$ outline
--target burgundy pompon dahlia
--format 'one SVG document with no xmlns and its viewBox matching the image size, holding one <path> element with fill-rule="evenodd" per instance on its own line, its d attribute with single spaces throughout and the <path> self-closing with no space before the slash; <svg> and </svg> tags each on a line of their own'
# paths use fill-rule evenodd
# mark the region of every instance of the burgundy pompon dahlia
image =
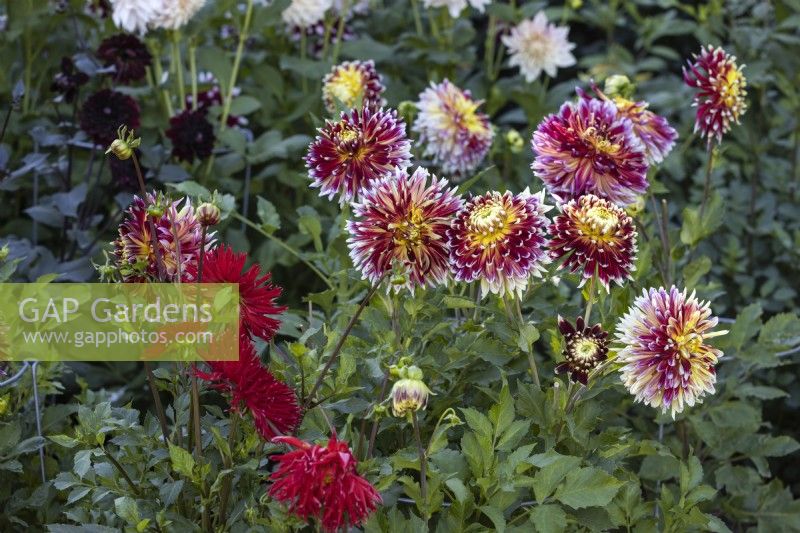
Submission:
<svg viewBox="0 0 800 533">
<path fill-rule="evenodd" d="M 715 393 L 716 372 L 715 366 L 724 353 L 706 343 L 707 339 L 728 333 L 725 331 L 712 331 L 719 321 L 713 316 L 708 302 L 698 301 L 694 292 L 688 296 L 686 290 L 680 291 L 673 285 L 668 291 L 663 288 L 644 290 L 617 325 L 616 341 L 621 347 L 616 359 L 624 365 L 619 369 L 623 383 L 635 397 L 636 401 L 658 408 L 664 413 L 670 412 L 673 418 L 687 406 L 702 402 L 703 395 Z"/>
<path fill-rule="evenodd" d="M 560 200 L 565 201 L 587 193 L 606 198 L 617 204 L 626 205 L 634 202 L 637 196 L 644 193 L 648 187 L 645 148 L 635 134 L 633 122 L 619 113 L 614 103 L 594 98 L 580 98 L 577 103 L 567 102 L 562 105 L 558 113 L 545 118 L 533 135 L 532 143 L 535 159 L 531 167 L 536 175 L 541 178 L 549 192 Z"/>
<path fill-rule="evenodd" d="M 60 68 L 59 72 L 54 77 L 50 89 L 53 92 L 58 94 L 55 101 L 62 101 L 66 103 L 72 103 L 75 99 L 78 93 L 79 88 L 90 80 L 88 75 L 77 69 L 73 61 L 70 57 L 62 57 Z"/>
<path fill-rule="evenodd" d="M 309 443 L 294 437 L 275 437 L 273 442 L 286 444 L 294 449 L 286 453 L 271 457 L 279 463 L 277 469 L 271 476 L 273 483 L 269 490 L 270 497 L 289 505 L 290 513 L 304 520 L 316 518 L 327 533 L 359 526 L 383 501 L 376 489 L 357 472 L 357 461 L 346 443 L 338 440 L 334 433 L 326 446 Z"/>
<path fill-rule="evenodd" d="M 360 203 L 353 204 L 356 220 L 347 221 L 347 229 L 351 236 L 347 240 L 354 266 L 361 272 L 364 278 L 376 283 L 388 272 L 395 270 L 403 280 L 391 283 L 390 287 L 397 291 L 404 287 L 413 292 L 416 287 L 434 286 L 444 283 L 449 273 L 448 266 L 447 231 L 454 216 L 462 206 L 461 198 L 445 179 L 437 180 L 434 175 L 428 185 L 429 172 L 420 166 L 411 176 L 405 169 L 399 169 L 362 191 Z"/>
<path fill-rule="evenodd" d="M 319 135 L 310 145 L 305 159 L 313 187 L 320 188 L 320 196 L 326 196 L 331 199 L 338 194 L 342 203 L 358 198 L 361 193 L 371 182 L 382 178 L 396 169 L 404 169 L 411 165 L 411 143 L 407 137 L 405 123 L 397 117 L 396 111 L 380 109 L 375 111 L 368 108 L 342 113 L 339 122 L 326 121 L 325 126 L 319 130 Z"/>
<path fill-rule="evenodd" d="M 562 268 L 569 269 L 571 273 L 581 272 L 582 279 L 579 286 L 583 286 L 585 282 L 595 275 L 608 292 L 610 281 L 622 285 L 635 269 L 634 263 L 637 251 L 637 233 L 633 220 L 622 209 L 608 201 L 591 194 L 587 194 L 559 206 L 561 213 L 555 217 L 549 229 L 552 238 L 549 243 L 550 255 L 555 261 L 563 260 Z"/>
<path fill-rule="evenodd" d="M 121 33 L 107 38 L 102 41 L 96 53 L 97 56 L 107 68 L 112 66 L 116 69 L 109 75 L 118 83 L 125 84 L 143 79 L 146 75 L 146 68 L 152 64 L 152 57 L 147 48 L 134 34 Z"/>
<path fill-rule="evenodd" d="M 138 129 L 140 122 L 140 111 L 137 102 L 131 97 L 122 93 L 108 89 L 103 89 L 91 95 L 84 103 L 80 113 L 80 127 L 92 140 L 96 144 L 101 145 L 104 149 L 116 139 L 119 127 L 125 125 L 131 130 Z"/>
<path fill-rule="evenodd" d="M 501 193 L 494 191 L 472 198 L 456 216 L 447 232 L 450 250 L 450 266 L 455 280 L 469 282 L 480 280 L 483 297 L 491 292 L 502 296 L 520 296 L 527 287 L 531 275 L 540 276 L 549 260 L 546 250 L 545 230 L 549 221 L 544 214 L 553 207 L 544 203 L 544 191 L 533 194 L 527 189 L 515 195 L 510 192 Z"/>
<path fill-rule="evenodd" d="M 172 155 L 178 159 L 191 163 L 195 157 L 201 160 L 208 158 L 212 153 L 216 138 L 212 124 L 208 121 L 205 111 L 199 109 L 195 111 L 185 110 L 177 115 L 170 118 L 170 127 L 165 133 L 173 143 Z"/>
<path fill-rule="evenodd" d="M 558 327 L 564 338 L 564 345 L 561 353 L 566 360 L 555 367 L 556 374 L 568 372 L 571 380 L 586 385 L 588 381 L 589 373 L 603 361 L 607 359 L 608 349 L 608 333 L 604 331 L 601 324 L 596 324 L 590 327 L 585 324 L 583 317 L 578 317 L 574 326 L 559 315 L 558 320 Z"/>
<path fill-rule="evenodd" d="M 262 274 L 260 265 L 254 264 L 245 270 L 247 258 L 245 253 L 235 253 L 229 246 L 221 246 L 206 253 L 203 264 L 202 283 L 237 283 L 239 288 L 240 329 L 244 334 L 261 338 L 266 341 L 272 339 L 280 326 L 280 319 L 274 318 L 285 312 L 287 308 L 276 304 L 275 300 L 281 295 L 282 289 L 270 283 L 271 274 L 267 272 Z"/>
<path fill-rule="evenodd" d="M 230 395 L 230 405 L 232 410 L 238 412 L 248 411 L 253 418 L 254 424 L 260 436 L 268 441 L 280 435 L 293 433 L 299 424 L 302 416 L 295 392 L 287 385 L 278 379 L 265 367 L 261 363 L 249 338 L 240 335 L 239 346 L 239 359 L 235 361 L 209 361 L 210 372 L 194 371 L 198 377 L 211 383 L 211 387 L 222 392 Z"/>
<path fill-rule="evenodd" d="M 721 48 L 708 45 L 701 48 L 701 53 L 693 55 L 694 61 L 688 61 L 688 68 L 684 67 L 683 72 L 684 80 L 687 85 L 698 90 L 694 98 L 693 106 L 697 107 L 694 131 L 700 131 L 702 136 L 707 138 L 710 143 L 714 137 L 719 144 L 724 134 L 729 131 L 733 123 L 739 123 L 740 118 L 747 110 L 746 94 L 746 79 L 742 72 L 743 66 L 737 65 L 735 56 L 729 55 Z"/>
</svg>

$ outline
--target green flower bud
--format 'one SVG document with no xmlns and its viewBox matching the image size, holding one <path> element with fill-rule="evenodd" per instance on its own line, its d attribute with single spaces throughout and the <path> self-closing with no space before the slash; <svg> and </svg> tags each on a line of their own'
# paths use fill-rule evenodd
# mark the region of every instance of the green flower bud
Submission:
<svg viewBox="0 0 800 533">
<path fill-rule="evenodd" d="M 118 130 L 118 138 L 114 140 L 106 151 L 105 154 L 113 153 L 119 160 L 127 160 L 133 155 L 134 149 L 141 145 L 141 138 L 136 138 L 134 130 L 127 131 L 127 127 L 123 125 Z"/>
<path fill-rule="evenodd" d="M 583 1 L 581 0 L 569 0 L 569 7 L 574 10 L 576 10 L 580 9 L 583 5 Z"/>
<path fill-rule="evenodd" d="M 625 209 L 626 213 L 631 217 L 635 217 L 643 212 L 645 208 L 645 198 L 642 194 L 636 198 L 635 202 L 629 205 Z"/>
<path fill-rule="evenodd" d="M 4 245 L 0 250 L 0 261 L 5 261 L 10 253 L 10 249 L 8 245 Z"/>
<path fill-rule="evenodd" d="M 617 98 L 630 99 L 634 94 L 636 87 L 626 75 L 613 75 L 606 79 L 604 90 L 605 94 L 611 98 Z"/>
<path fill-rule="evenodd" d="M 205 202 L 198 206 L 196 213 L 197 217 L 200 224 L 207 227 L 219 224 L 221 217 L 221 211 L 214 203 Z"/>
<path fill-rule="evenodd" d="M 1 397 L 0 398 L 0 417 L 1 417 L 7 413 L 9 409 L 10 403 L 9 395 L 8 394 Z"/>
<path fill-rule="evenodd" d="M 394 384 L 390 394 L 392 402 L 392 414 L 396 417 L 404 417 L 427 407 L 428 397 L 432 392 L 422 380 L 423 375 L 421 370 L 417 366 L 412 366 L 405 369 L 408 377 L 401 379 Z"/>
<path fill-rule="evenodd" d="M 165 212 L 163 207 L 158 205 L 151 205 L 147 207 L 147 215 L 156 218 L 160 218 Z"/>
<path fill-rule="evenodd" d="M 506 132 L 505 138 L 511 152 L 514 153 L 519 153 L 523 150 L 524 146 L 524 140 L 518 131 L 514 129 L 511 129 Z"/>
<path fill-rule="evenodd" d="M 417 110 L 416 103 L 409 101 L 404 101 L 399 104 L 398 109 L 398 113 L 406 122 L 410 124 L 412 122 Z"/>
</svg>

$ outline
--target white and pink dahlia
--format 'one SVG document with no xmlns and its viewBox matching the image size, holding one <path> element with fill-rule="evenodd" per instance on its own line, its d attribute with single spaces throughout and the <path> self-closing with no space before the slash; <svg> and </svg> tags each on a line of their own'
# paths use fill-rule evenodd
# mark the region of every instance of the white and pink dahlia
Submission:
<svg viewBox="0 0 800 533">
<path fill-rule="evenodd" d="M 386 102 L 380 95 L 386 90 L 372 60 L 364 61 L 348 61 L 337 65 L 324 77 L 322 91 L 324 104 L 329 112 L 333 113 L 342 108 L 349 110 L 355 108 L 368 107 L 372 109 L 380 108 Z"/>
<path fill-rule="evenodd" d="M 576 60 L 571 51 L 576 45 L 568 40 L 569 27 L 559 27 L 549 22 L 544 12 L 540 10 L 534 18 L 524 20 L 512 30 L 510 34 L 502 37 L 502 41 L 511 54 L 510 65 L 519 67 L 527 82 L 535 81 L 543 70 L 549 77 L 555 77 L 558 68 L 568 67 L 575 64 Z"/>
<path fill-rule="evenodd" d="M 493 293 L 503 296 L 520 296 L 527 287 L 531 275 L 540 276 L 549 260 L 546 248 L 545 230 L 548 222 L 545 213 L 553 207 L 544 204 L 544 190 L 532 195 L 527 189 L 517 195 L 493 191 L 480 196 L 473 197 L 457 215 L 447 233 L 450 247 L 450 266 L 456 280 L 468 282 L 480 280 L 482 296 Z"/>
<path fill-rule="evenodd" d="M 485 157 L 489 150 L 495 133 L 486 114 L 476 111 L 483 101 L 473 100 L 469 91 L 463 91 L 446 79 L 442 83 L 436 84 L 432 82 L 430 87 L 421 93 L 416 106 L 419 112 L 413 128 L 420 136 L 420 141 L 425 147 L 424 155 L 432 157 L 434 163 L 440 166 L 443 172 L 463 175 L 475 169 Z"/>
<path fill-rule="evenodd" d="M 338 121 L 326 121 L 325 126 L 319 130 L 319 135 L 311 144 L 305 159 L 313 187 L 320 188 L 320 196 L 326 196 L 331 199 L 338 194 L 342 203 L 358 198 L 362 190 L 373 182 L 398 169 L 403 169 L 411 165 L 411 144 L 406 135 L 405 123 L 397 117 L 396 111 L 362 108 L 343 113 Z"/>
<path fill-rule="evenodd" d="M 573 273 L 581 272 L 581 286 L 595 275 L 608 292 L 610 281 L 622 285 L 635 269 L 634 263 L 637 250 L 637 233 L 633 220 L 622 209 L 608 201 L 591 194 L 587 194 L 572 200 L 560 206 L 561 213 L 555 217 L 550 229 L 551 239 L 549 243 L 550 255 L 554 260 L 563 261 L 562 267 Z"/>
<path fill-rule="evenodd" d="M 587 193 L 591 193 L 622 205 L 633 203 L 648 187 L 647 174 L 647 163 L 644 146 L 634 132 L 633 122 L 619 113 L 614 103 L 594 98 L 580 98 L 577 103 L 567 102 L 563 104 L 558 113 L 545 118 L 534 133 L 532 143 L 535 159 L 531 167 L 535 174 L 542 179 L 549 192 L 564 201 Z"/>
<path fill-rule="evenodd" d="M 449 15 L 453 18 L 458 18 L 461 12 L 466 8 L 468 4 L 470 5 L 481 13 L 485 11 L 485 6 L 489 4 L 492 0 L 423 0 L 423 5 L 427 8 L 433 8 L 444 7 L 448 9 Z"/>
<path fill-rule="evenodd" d="M 289 27 L 306 29 L 316 24 L 324 19 L 326 11 L 333 6 L 333 0 L 291 0 L 289 6 L 285 8 L 282 14 L 282 19 Z"/>
<path fill-rule="evenodd" d="M 687 406 L 702 402 L 703 395 L 715 393 L 716 375 L 715 366 L 723 352 L 705 343 L 708 339 L 727 333 L 727 331 L 710 331 L 718 324 L 718 319 L 712 316 L 708 302 L 698 301 L 694 292 L 687 297 L 686 289 L 682 293 L 674 285 L 668 291 L 663 288 L 644 290 L 617 326 L 616 342 L 622 346 L 616 358 L 624 365 L 620 368 L 622 381 L 639 402 L 661 409 L 663 413 L 670 412 L 673 418 Z"/>
<path fill-rule="evenodd" d="M 455 188 L 448 188 L 448 180 L 432 178 L 428 185 L 429 172 L 420 166 L 411 176 L 405 169 L 399 169 L 362 191 L 360 203 L 353 204 L 356 219 L 348 222 L 346 227 L 351 236 L 347 240 L 353 262 L 364 278 L 376 283 L 391 271 L 397 274 L 391 285 L 396 292 L 404 287 L 412 291 L 417 287 L 434 286 L 445 283 L 448 273 L 448 253 L 446 233 L 454 216 L 462 206 L 462 201 Z"/>
</svg>

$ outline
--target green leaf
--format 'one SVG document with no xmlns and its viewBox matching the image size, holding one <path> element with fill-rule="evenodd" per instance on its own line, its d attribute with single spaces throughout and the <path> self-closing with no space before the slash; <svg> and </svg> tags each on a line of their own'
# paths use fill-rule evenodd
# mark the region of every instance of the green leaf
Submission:
<svg viewBox="0 0 800 533">
<path fill-rule="evenodd" d="M 469 499 L 471 499 L 471 495 L 466 487 L 462 481 L 458 478 L 451 478 L 445 481 L 445 485 L 449 488 L 455 498 L 458 502 L 463 504 Z"/>
<path fill-rule="evenodd" d="M 136 501 L 132 498 L 128 496 L 124 496 L 114 499 L 114 505 L 116 514 L 130 525 L 137 525 L 141 519 Z"/>
<path fill-rule="evenodd" d="M 184 479 L 180 479 L 176 481 L 167 482 L 159 488 L 159 495 L 164 507 L 169 507 L 176 501 L 182 490 L 184 485 Z"/>
<path fill-rule="evenodd" d="M 480 506 L 480 511 L 484 514 L 491 520 L 495 527 L 495 531 L 499 533 L 504 533 L 506 525 L 506 521 L 504 516 L 502 512 L 497 508 L 486 505 L 481 507 Z"/>
<path fill-rule="evenodd" d="M 535 527 L 535 531 L 542 533 L 560 533 L 565 530 L 567 523 L 567 519 L 566 514 L 560 506 L 553 504 L 546 504 L 533 507 L 530 513 L 530 518 Z"/>
<path fill-rule="evenodd" d="M 66 435 L 60 434 L 62 435 L 54 435 L 46 437 L 53 442 L 61 446 L 68 448 L 72 448 L 78 445 L 79 441 L 73 438 Z"/>
<path fill-rule="evenodd" d="M 573 471 L 580 466 L 582 460 L 578 457 L 562 455 L 552 452 L 548 452 L 552 457 L 545 466 L 544 466 L 534 475 L 533 488 L 537 501 L 541 503 L 551 495 L 562 480 L 566 477 L 569 472 Z"/>
<path fill-rule="evenodd" d="M 461 410 L 469 427 L 478 434 L 492 438 L 493 433 L 493 426 L 489 419 L 482 413 L 472 408 L 462 408 Z"/>
<path fill-rule="evenodd" d="M 257 196 L 257 215 L 260 220 L 262 229 L 267 233 L 271 234 L 278 230 L 281 226 L 280 217 L 275 207 L 272 203 L 260 196 Z"/>
<path fill-rule="evenodd" d="M 443 297 L 443 302 L 446 307 L 450 309 L 471 309 L 475 307 L 475 302 L 467 298 L 456 296 L 447 295 Z"/>
<path fill-rule="evenodd" d="M 518 341 L 518 345 L 521 350 L 526 353 L 530 353 L 532 349 L 533 344 L 540 338 L 540 334 L 537 328 L 533 324 L 527 323 L 520 328 L 520 331 Z"/>
<path fill-rule="evenodd" d="M 180 447 L 169 443 L 169 452 L 173 470 L 190 479 L 192 479 L 195 462 L 190 453 Z"/>
<path fill-rule="evenodd" d="M 316 251 L 321 252 L 323 249 L 321 238 L 322 226 L 319 215 L 313 207 L 309 206 L 302 206 L 296 210 L 300 217 L 297 223 L 301 233 L 312 237 Z"/>
<path fill-rule="evenodd" d="M 679 474 L 680 466 L 679 461 L 674 457 L 670 455 L 647 455 L 643 460 L 640 467 L 639 474 L 642 479 L 658 481 L 663 481 L 674 477 Z"/>
<path fill-rule="evenodd" d="M 91 491 L 91 487 L 84 486 L 80 486 L 72 490 L 69 495 L 67 501 L 67 505 L 72 504 L 83 498 L 85 496 Z"/>
<path fill-rule="evenodd" d="M 572 470 L 567 474 L 564 484 L 556 491 L 555 496 L 561 502 L 575 509 L 597 506 L 605 506 L 612 500 L 623 483 L 596 467 L 586 467 L 578 470 Z"/>
<path fill-rule="evenodd" d="M 514 402 L 509 390 L 508 384 L 504 381 L 498 402 L 489 409 L 489 418 L 494 427 L 494 435 L 496 439 L 506 431 L 513 422 L 515 417 L 515 413 Z"/>
<path fill-rule="evenodd" d="M 738 350 L 760 330 L 761 326 L 760 318 L 762 314 L 762 309 L 760 303 L 753 303 L 744 308 L 738 315 L 728 334 L 722 337 L 721 342 L 726 348 L 731 348 Z"/>
<path fill-rule="evenodd" d="M 795 314 L 789 313 L 781 313 L 770 318 L 764 325 L 759 334 L 759 343 L 763 345 L 768 346 L 776 351 L 787 348 L 791 348 L 800 343 L 800 320 Z"/>
<path fill-rule="evenodd" d="M 232 72 L 232 62 L 222 48 L 210 46 L 204 46 L 197 49 L 197 61 L 199 69 L 210 71 L 216 78 L 220 86 L 227 88 L 229 85 Z"/>
<path fill-rule="evenodd" d="M 239 116 L 249 114 L 261 108 L 261 101 L 251 96 L 244 95 L 233 98 L 229 114 Z"/>
<path fill-rule="evenodd" d="M 177 183 L 167 183 L 166 185 L 177 192 L 194 198 L 211 198 L 211 193 L 207 188 L 192 180 L 187 180 Z"/>
<path fill-rule="evenodd" d="M 684 267 L 683 272 L 684 282 L 684 286 L 690 290 L 695 288 L 701 277 L 708 273 L 712 267 L 711 259 L 706 256 L 699 257 Z"/>
<path fill-rule="evenodd" d="M 84 478 L 91 468 L 91 460 L 92 450 L 79 450 L 74 457 L 74 465 L 73 470 L 80 479 Z"/>
</svg>

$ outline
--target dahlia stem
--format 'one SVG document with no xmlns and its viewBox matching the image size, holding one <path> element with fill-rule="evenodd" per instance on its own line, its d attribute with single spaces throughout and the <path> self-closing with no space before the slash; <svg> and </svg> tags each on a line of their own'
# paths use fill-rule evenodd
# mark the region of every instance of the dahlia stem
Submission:
<svg viewBox="0 0 800 533">
<path fill-rule="evenodd" d="M 260 233 L 262 235 L 271 240 L 298 259 L 311 269 L 319 278 L 325 282 L 329 289 L 336 289 L 328 278 L 309 261 L 302 256 L 299 251 L 298 251 L 280 239 L 264 231 L 263 229 L 253 222 L 237 213 L 231 213 L 232 217 Z"/>
<path fill-rule="evenodd" d="M 300 56 L 301 64 L 304 64 L 307 58 L 307 36 L 305 28 L 301 28 L 300 47 Z M 307 79 L 304 74 L 301 74 L 301 85 L 302 91 L 304 95 L 308 93 L 308 84 Z"/>
<path fill-rule="evenodd" d="M 584 316 L 584 322 L 587 326 L 589 324 L 589 320 L 591 313 L 594 299 L 595 287 L 595 280 L 597 276 L 593 275 L 590 280 L 588 292 L 588 299 Z"/>
<path fill-rule="evenodd" d="M 149 387 L 153 398 L 157 416 L 160 424 L 165 444 L 170 442 L 168 426 L 163 406 L 157 389 L 155 385 L 155 379 L 150 363 L 145 361 L 144 366 Z"/>
<path fill-rule="evenodd" d="M 113 455 L 106 449 L 104 445 L 101 445 L 100 447 L 105 456 L 111 463 L 120 473 L 126 481 L 135 495 L 141 497 L 142 493 L 126 471 L 123 467 Z"/>
<path fill-rule="evenodd" d="M 350 4 L 349 0 L 343 0 L 343 1 L 337 28 L 336 43 L 335 41 L 332 56 L 332 62 L 334 65 L 337 63 L 343 38 L 344 29 L 346 14 Z"/>
<path fill-rule="evenodd" d="M 709 138 L 709 142 L 707 146 L 707 162 L 705 176 L 703 197 L 699 213 L 699 222 L 702 223 L 702 219 L 710 196 L 710 184 L 714 161 L 714 149 Z"/>
<path fill-rule="evenodd" d="M 417 0 L 411 0 L 414 22 L 416 31 L 418 36 L 423 36 L 423 28 Z"/>
<path fill-rule="evenodd" d="M 185 92 L 183 68 L 180 46 L 180 34 L 177 30 L 171 31 L 171 47 L 172 51 L 171 62 L 176 74 L 176 81 L 179 100 L 179 109 L 185 109 Z"/>
<path fill-rule="evenodd" d="M 418 445 L 418 449 L 420 468 L 420 494 L 423 505 L 423 511 L 426 522 L 429 517 L 427 491 L 427 463 L 426 450 L 422 443 L 417 415 L 416 411 L 412 413 L 412 420 L 415 438 Z"/>
<path fill-rule="evenodd" d="M 233 97 L 233 93 L 241 64 L 242 57 L 245 43 L 247 39 L 252 17 L 254 0 L 247 0 L 247 4 L 244 21 L 239 36 L 238 43 L 228 87 L 225 95 L 225 100 L 220 122 L 220 130 L 226 128 Z"/>
<path fill-rule="evenodd" d="M 191 81 L 192 101 L 192 110 L 196 112 L 198 103 L 198 79 L 197 75 L 196 52 L 197 46 L 192 42 L 189 47 L 189 57 Z"/>
<path fill-rule="evenodd" d="M 163 68 L 161 64 L 161 50 L 157 40 L 148 40 L 148 44 L 150 44 L 151 52 L 153 59 L 154 84 L 156 88 L 161 87 L 163 76 Z M 160 91 L 162 95 L 164 106 L 168 119 L 173 116 L 173 110 L 169 91 L 166 87 L 162 87 Z"/>
<path fill-rule="evenodd" d="M 326 364 L 320 373 L 306 400 L 305 408 L 308 409 L 313 401 L 318 390 L 321 386 L 328 372 L 338 357 L 345 342 L 356 322 L 372 297 L 389 273 L 387 272 L 371 287 L 347 325 Z"/>
<path fill-rule="evenodd" d="M 238 430 L 239 416 L 237 412 L 230 410 L 230 422 L 228 440 L 231 456 L 223 456 L 223 464 L 225 468 L 231 468 L 233 463 L 232 458 L 233 453 Z M 231 476 L 227 476 L 223 482 L 223 486 L 220 495 L 220 500 L 219 513 L 217 517 L 217 525 L 221 526 L 225 524 L 227 515 L 227 508 L 232 486 L 232 481 Z"/>
<path fill-rule="evenodd" d="M 164 265 L 157 237 L 155 225 L 151 217 L 147 216 L 156 263 L 159 275 L 159 280 L 163 281 L 166 275 L 166 271 Z M 146 201 L 147 193 L 141 168 L 138 161 L 138 157 L 134 150 L 131 155 L 131 156 L 135 169 L 143 201 Z"/>
</svg>

